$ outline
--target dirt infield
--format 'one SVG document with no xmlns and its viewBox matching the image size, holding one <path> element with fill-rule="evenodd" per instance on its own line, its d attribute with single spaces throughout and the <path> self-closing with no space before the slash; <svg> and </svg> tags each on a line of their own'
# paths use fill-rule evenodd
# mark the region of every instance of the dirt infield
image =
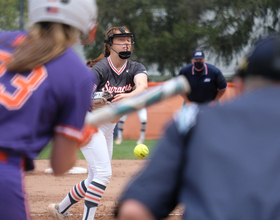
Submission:
<svg viewBox="0 0 280 220">
<path fill-rule="evenodd" d="M 37 220 L 41 219 L 48 220 L 52 219 L 47 215 L 46 210 L 48 204 L 60 202 L 74 185 L 87 177 L 87 174 L 67 174 L 60 177 L 55 177 L 51 174 L 44 173 L 44 169 L 49 168 L 49 160 L 37 160 L 35 170 L 26 174 L 26 187 L 29 198 L 29 202 L 33 220 Z M 143 160 L 113 160 L 112 163 L 113 175 L 110 183 L 105 191 L 97 210 L 95 220 L 111 220 L 115 219 L 112 214 L 117 199 L 128 180 L 136 174 L 138 170 L 142 167 L 145 161 Z M 83 202 L 81 201 L 70 209 L 70 219 L 81 220 L 83 211 Z M 181 219 L 183 210 L 180 208 L 176 208 L 167 219 L 170 220 L 176 220 Z M 78 160 L 75 166 L 87 168 L 86 160 Z"/>
</svg>

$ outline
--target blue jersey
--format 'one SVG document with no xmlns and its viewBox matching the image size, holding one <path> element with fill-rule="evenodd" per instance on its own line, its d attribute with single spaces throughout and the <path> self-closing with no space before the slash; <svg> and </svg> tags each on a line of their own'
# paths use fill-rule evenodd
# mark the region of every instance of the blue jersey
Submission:
<svg viewBox="0 0 280 220">
<path fill-rule="evenodd" d="M 78 57 L 72 49 L 68 48 L 63 54 L 47 63 L 31 71 L 20 73 L 13 72 L 5 70 L 6 61 L 10 59 L 17 44 L 25 38 L 26 33 L 22 32 L 5 32 L 0 34 L 0 133 L 0 150 L 21 155 L 33 160 L 52 138 L 55 132 L 77 140 L 80 138 L 86 112 L 90 106 L 91 93 L 93 91 L 94 77 L 90 70 Z"/>
<path fill-rule="evenodd" d="M 197 72 L 194 68 L 193 64 L 189 64 L 180 70 L 179 75 L 184 75 L 188 80 L 190 84 L 191 88 L 191 93 L 187 95 L 189 101 L 198 103 L 200 104 L 213 101 L 216 97 L 217 94 L 219 90 L 223 90 L 227 88 L 227 84 L 225 79 L 223 75 L 219 69 L 214 66 L 210 64 L 206 64 L 205 63 L 203 71 Z"/>
</svg>

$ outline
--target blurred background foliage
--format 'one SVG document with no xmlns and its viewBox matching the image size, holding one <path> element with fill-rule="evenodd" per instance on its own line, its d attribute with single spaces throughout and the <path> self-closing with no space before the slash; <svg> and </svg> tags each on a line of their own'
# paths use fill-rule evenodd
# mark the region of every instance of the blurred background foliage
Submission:
<svg viewBox="0 0 280 220">
<path fill-rule="evenodd" d="M 202 49 L 208 52 L 209 56 L 214 57 L 216 62 L 221 63 L 226 66 L 230 64 L 237 56 L 244 52 L 245 48 L 251 45 L 259 38 L 279 32 L 280 0 L 194 0 L 97 0 L 98 8 L 98 21 L 99 25 L 95 43 L 91 45 L 85 46 L 85 52 L 88 59 L 93 59 L 99 56 L 103 51 L 105 34 L 108 29 L 114 26 L 127 26 L 134 35 L 135 47 L 131 59 L 143 63 L 148 69 L 156 69 L 159 74 L 165 76 L 176 76 L 178 72 L 185 64 L 190 62 L 193 50 L 198 49 Z M 0 0 L 0 30 L 14 30 L 20 28 L 20 5 L 24 2 L 25 20 L 25 25 L 27 22 L 26 14 L 27 8 L 27 0 Z"/>
<path fill-rule="evenodd" d="M 27 3 L 25 0 L 0 0 L 0 30 L 17 30 L 21 28 L 22 28 L 20 22 L 21 16 L 24 16 L 26 19 Z M 25 20 L 27 23 L 27 20 L 23 18 L 22 21 Z"/>
</svg>

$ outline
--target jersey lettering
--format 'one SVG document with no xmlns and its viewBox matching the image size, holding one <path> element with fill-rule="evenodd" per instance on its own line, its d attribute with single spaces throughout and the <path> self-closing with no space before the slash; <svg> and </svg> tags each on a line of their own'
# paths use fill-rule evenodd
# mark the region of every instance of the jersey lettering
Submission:
<svg viewBox="0 0 280 220">
<path fill-rule="evenodd" d="M 0 83 L 0 103 L 8 109 L 11 110 L 15 110 L 20 109 L 33 93 L 41 84 L 47 77 L 47 71 L 44 66 L 42 66 L 33 70 L 28 76 L 24 76 L 21 74 L 15 74 L 15 76 L 11 79 L 10 84 L 17 89 L 12 93 L 8 91 L 6 91 L 6 88 L 4 84 Z M 8 54 L 6 54 L 1 51 L 0 54 L 0 60 L 3 61 L 0 66 L 0 77 L 4 75 L 6 71 L 5 63 L 7 63 L 5 61 L 11 57 L 10 55 L 6 56 Z"/>
<path fill-rule="evenodd" d="M 21 34 L 19 34 L 15 39 L 12 45 L 14 47 L 18 46 L 19 45 L 25 40 L 26 36 Z"/>
<path fill-rule="evenodd" d="M 0 51 L 0 77 L 3 75 L 6 70 L 6 67 L 5 66 L 8 61 L 9 60 L 11 59 L 11 55 L 2 51 Z"/>
<path fill-rule="evenodd" d="M 131 84 L 126 85 L 122 87 L 118 87 L 110 86 L 110 82 L 108 80 L 105 85 L 101 90 L 104 91 L 109 91 L 111 93 L 125 93 L 127 91 L 131 91 L 132 89 L 132 88 Z"/>
</svg>

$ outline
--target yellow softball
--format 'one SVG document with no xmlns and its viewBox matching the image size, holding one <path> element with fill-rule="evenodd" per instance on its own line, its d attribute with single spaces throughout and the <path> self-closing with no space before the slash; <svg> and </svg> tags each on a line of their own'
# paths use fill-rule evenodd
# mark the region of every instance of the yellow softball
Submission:
<svg viewBox="0 0 280 220">
<path fill-rule="evenodd" d="M 143 159 L 149 154 L 149 150 L 147 146 L 143 144 L 141 144 L 137 145 L 134 149 L 134 153 L 137 158 L 142 159 Z"/>
</svg>

